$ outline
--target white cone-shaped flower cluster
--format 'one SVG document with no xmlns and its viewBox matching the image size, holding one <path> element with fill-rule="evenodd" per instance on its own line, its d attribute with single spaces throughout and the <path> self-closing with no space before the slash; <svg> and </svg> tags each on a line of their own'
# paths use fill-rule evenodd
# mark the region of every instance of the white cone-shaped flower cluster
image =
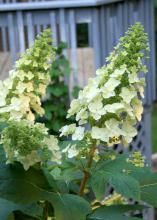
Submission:
<svg viewBox="0 0 157 220">
<path fill-rule="evenodd" d="M 49 70 L 55 54 L 55 50 L 52 46 L 52 40 L 51 38 L 52 34 L 50 30 L 46 30 L 37 37 L 33 46 L 27 50 L 15 64 L 15 68 L 11 71 L 8 79 L 0 82 L 1 95 L 0 96 L 0 121 L 6 121 L 6 126 L 1 134 L 1 143 L 5 151 L 7 159 L 7 163 L 12 163 L 15 161 L 21 162 L 26 170 L 31 166 L 39 162 L 45 162 L 50 161 L 56 163 L 61 163 L 61 153 L 59 148 L 58 141 L 54 136 L 50 136 L 44 124 L 34 123 L 35 118 L 34 113 L 42 115 L 44 111 L 41 106 L 41 98 L 45 93 L 46 87 L 49 82 Z"/>
<path fill-rule="evenodd" d="M 96 140 L 108 146 L 122 142 L 123 144 L 128 145 L 137 133 L 136 127 L 137 121 L 141 120 L 143 109 L 141 98 L 143 98 L 145 79 L 139 77 L 139 72 L 147 72 L 147 67 L 143 65 L 142 60 L 145 51 L 149 50 L 147 35 L 144 32 L 143 27 L 140 23 L 136 23 L 127 31 L 125 36 L 120 39 L 120 43 L 116 46 L 114 50 L 107 59 L 107 65 L 97 70 L 95 78 L 89 79 L 88 85 L 79 93 L 78 99 L 74 99 L 71 103 L 67 118 L 68 117 L 75 116 L 77 123 L 64 127 L 60 130 L 62 135 L 72 135 L 72 140 L 82 140 L 90 137 L 91 140 Z M 84 126 L 87 122 L 90 126 L 90 130 L 85 131 Z"/>
<path fill-rule="evenodd" d="M 40 35 L 38 35 L 33 46 L 27 50 L 15 64 L 14 69 L 10 71 L 9 78 L 3 81 L 0 81 L 0 90 L 2 91 L 0 97 L 0 119 L 14 120 L 27 119 L 30 121 L 34 121 L 35 118 L 33 112 L 43 115 L 44 111 L 41 106 L 40 98 L 45 94 L 46 87 L 48 84 L 50 79 L 49 76 L 49 70 L 51 66 L 51 63 L 54 58 L 55 53 L 53 47 L 51 46 L 52 42 L 51 35 L 51 31 L 47 29 Z"/>
</svg>

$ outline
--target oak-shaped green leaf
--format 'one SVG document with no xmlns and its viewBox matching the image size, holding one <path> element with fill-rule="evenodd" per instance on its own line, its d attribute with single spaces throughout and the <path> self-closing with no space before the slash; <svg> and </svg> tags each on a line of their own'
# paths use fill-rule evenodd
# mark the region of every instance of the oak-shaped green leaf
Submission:
<svg viewBox="0 0 157 220">
<path fill-rule="evenodd" d="M 70 194 L 58 195 L 50 194 L 48 195 L 47 196 L 48 200 L 51 201 L 51 202 L 53 206 L 54 207 L 56 220 L 86 220 L 86 217 L 91 211 L 90 207 L 88 202 L 82 198 L 78 196 Z"/>
<path fill-rule="evenodd" d="M 30 204 L 36 201 L 41 199 L 43 194 L 44 190 L 50 190 L 50 187 L 47 181 L 42 172 L 42 171 L 32 168 L 27 171 L 26 172 L 20 164 L 15 164 L 17 165 L 2 165 L 0 168 L 0 197 L 16 203 L 19 204 Z"/>
<path fill-rule="evenodd" d="M 94 192 L 97 199 L 102 200 L 104 197 L 107 186 L 107 184 L 109 181 L 109 174 L 106 172 L 102 171 L 98 171 L 96 172 L 91 176 L 90 183 L 91 186 L 93 191 Z"/>
<path fill-rule="evenodd" d="M 97 163 L 96 169 L 99 170 L 103 170 L 107 172 L 113 173 L 122 172 L 125 170 L 130 172 L 130 171 L 138 169 L 138 168 L 134 166 L 134 165 L 128 162 L 127 161 L 127 160 L 129 156 L 129 154 L 115 154 L 115 159 L 110 159 L 110 156 L 108 160 L 103 160 Z"/>
<path fill-rule="evenodd" d="M 23 212 L 23 213 L 28 215 L 29 216 L 34 217 L 38 217 L 36 218 L 41 219 L 43 210 L 42 207 L 34 203 L 35 204 L 26 205 L 22 205 L 16 204 L 10 201 L 0 198 L 0 219 L 2 220 L 6 220 L 10 214 L 14 211 L 18 211 L 16 210 Z"/>
<path fill-rule="evenodd" d="M 56 220 L 86 220 L 86 216 L 91 212 L 90 207 L 88 202 L 82 198 L 78 196 L 67 194 L 60 194 L 52 191 L 53 189 L 53 185 L 51 182 L 51 188 L 45 176 L 41 170 L 31 168 L 27 171 L 24 170 L 23 167 L 18 164 L 9 166 L 4 165 L 0 167 L 0 197 L 4 199 L 8 200 L 18 205 L 29 205 L 37 201 L 42 200 L 46 200 L 50 202 L 54 208 Z"/>
<path fill-rule="evenodd" d="M 116 155 L 116 157 L 114 160 L 108 159 L 109 160 L 99 162 L 93 170 L 92 169 L 91 176 L 91 186 L 95 194 L 97 199 L 102 199 L 104 196 L 107 186 L 107 184 L 110 184 L 115 190 L 116 191 L 121 194 L 125 197 L 127 198 L 131 198 L 138 201 L 140 200 L 140 187 L 138 182 L 135 178 L 130 175 L 129 175 L 132 171 L 141 170 L 141 168 L 137 168 L 132 164 L 127 162 L 128 155 Z"/>
<path fill-rule="evenodd" d="M 117 192 L 124 196 L 124 197 L 133 199 L 137 201 L 141 200 L 140 199 L 140 187 L 139 183 L 136 179 L 131 176 L 127 175 L 129 174 L 118 173 L 111 176 L 109 182 L 111 185 L 115 190 Z"/>
<path fill-rule="evenodd" d="M 138 182 L 139 180 L 140 188 L 141 200 L 155 207 L 157 207 L 157 173 L 153 173 L 151 170 L 151 168 L 143 168 L 142 170 L 138 171 L 132 173 L 132 176 L 137 179 Z"/>
</svg>

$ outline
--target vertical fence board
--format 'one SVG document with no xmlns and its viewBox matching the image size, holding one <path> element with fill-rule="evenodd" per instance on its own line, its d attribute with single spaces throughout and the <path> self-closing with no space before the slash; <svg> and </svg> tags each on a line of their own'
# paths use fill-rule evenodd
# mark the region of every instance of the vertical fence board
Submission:
<svg viewBox="0 0 157 220">
<path fill-rule="evenodd" d="M 6 27 L 2 27 L 1 29 L 2 35 L 2 45 L 3 51 L 7 51 L 7 40 Z"/>
<path fill-rule="evenodd" d="M 59 12 L 59 29 L 60 37 L 60 41 L 65 42 L 67 42 L 67 36 L 66 29 L 65 14 L 65 10 L 64 9 L 60 9 Z M 63 52 L 66 57 L 67 57 L 67 50 L 64 50 Z"/>
<path fill-rule="evenodd" d="M 123 14 L 124 28 L 124 32 L 128 31 L 127 30 L 129 21 L 128 20 L 128 1 L 124 1 L 123 6 Z"/>
<path fill-rule="evenodd" d="M 53 44 L 56 46 L 58 45 L 57 29 L 56 15 L 54 11 L 50 12 L 50 23 L 52 31 L 52 37 L 54 40 Z"/>
<path fill-rule="evenodd" d="M 128 24 L 129 26 L 134 24 L 133 13 L 133 6 L 134 6 L 132 1 L 128 1 L 127 6 L 128 4 Z"/>
<path fill-rule="evenodd" d="M 33 20 L 32 13 L 28 12 L 26 15 L 26 20 L 27 30 L 28 40 L 28 44 L 29 48 L 33 43 L 34 39 L 34 33 Z"/>
<path fill-rule="evenodd" d="M 118 3 L 117 5 L 117 9 L 115 22 L 116 30 L 116 44 L 117 44 L 119 39 L 123 34 L 124 30 L 123 32 L 123 8 L 121 3 Z"/>
<path fill-rule="evenodd" d="M 107 33 L 105 26 L 106 28 L 105 21 L 105 8 L 103 5 L 101 8 L 100 14 L 100 18 L 101 34 L 101 43 L 102 47 L 101 52 L 101 65 L 104 65 L 105 61 L 105 57 L 107 56 L 107 49 L 105 41 L 106 43 L 106 31 Z"/>
<path fill-rule="evenodd" d="M 37 36 L 41 31 L 41 25 L 39 24 L 37 25 L 36 26 L 36 30 Z"/>
<path fill-rule="evenodd" d="M 9 46 L 11 53 L 13 62 L 15 61 L 17 56 L 16 55 L 16 46 L 15 35 L 14 22 L 14 18 L 12 13 L 8 13 L 7 16 L 8 24 L 9 40 Z"/>
<path fill-rule="evenodd" d="M 73 75 L 73 81 L 74 85 L 77 85 L 78 83 L 77 66 L 77 43 L 76 28 L 75 15 L 74 10 L 70 10 L 69 15 L 69 19 L 70 35 L 70 41 L 71 57 L 71 64 Z"/>
<path fill-rule="evenodd" d="M 139 13 L 140 9 L 139 6 L 139 2 L 136 2 L 134 6 L 133 15 L 133 20 L 134 24 L 135 22 L 139 22 Z"/>
<path fill-rule="evenodd" d="M 60 27 L 59 25 L 60 35 L 60 40 L 64 42 L 66 42 L 67 41 L 66 36 L 66 29 L 65 14 L 65 10 L 64 9 L 60 9 L 59 14 L 59 19 Z"/>
<path fill-rule="evenodd" d="M 100 30 L 99 15 L 99 11 L 98 9 L 94 9 L 93 12 L 92 22 L 93 28 L 92 26 L 93 34 L 93 41 L 94 55 L 95 65 L 95 69 L 99 68 L 101 65 L 101 58 L 100 54 L 101 56 L 100 45 Z"/>
<path fill-rule="evenodd" d="M 66 21 L 64 20 L 66 19 L 65 16 L 65 11 L 64 9 L 60 9 L 59 12 L 59 26 L 60 40 L 61 42 L 65 42 L 67 43 L 68 38 L 66 29 L 67 25 Z M 68 49 L 64 49 L 63 51 L 63 55 L 66 57 L 68 57 L 67 50 Z M 64 79 L 67 85 L 69 82 L 69 78 L 66 76 L 65 75 Z"/>
<path fill-rule="evenodd" d="M 48 27 L 45 23 L 43 26 L 43 30 L 47 29 Z"/>
<path fill-rule="evenodd" d="M 24 30 L 23 15 L 21 11 L 18 11 L 17 14 L 17 22 L 18 36 L 19 47 L 19 51 L 20 53 L 24 52 L 25 48 L 25 43 Z"/>
<path fill-rule="evenodd" d="M 108 5 L 106 8 L 106 31 L 107 39 L 106 43 L 107 47 L 107 55 L 111 52 L 113 45 L 113 35 L 112 30 L 113 32 L 112 20 L 111 13 L 111 9 Z"/>
</svg>

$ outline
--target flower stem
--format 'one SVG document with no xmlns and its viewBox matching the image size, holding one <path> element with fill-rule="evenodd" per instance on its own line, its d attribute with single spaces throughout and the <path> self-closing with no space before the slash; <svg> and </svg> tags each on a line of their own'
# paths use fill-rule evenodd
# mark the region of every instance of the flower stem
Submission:
<svg viewBox="0 0 157 220">
<path fill-rule="evenodd" d="M 94 155 L 96 148 L 95 144 L 91 149 L 89 154 L 89 158 L 87 162 L 87 168 L 86 166 L 87 170 L 84 170 L 84 175 L 81 183 L 79 192 L 78 193 L 79 196 L 83 196 L 86 185 L 89 178 L 90 174 L 88 170 L 90 167 L 91 169 L 91 167 L 93 160 Z"/>
</svg>

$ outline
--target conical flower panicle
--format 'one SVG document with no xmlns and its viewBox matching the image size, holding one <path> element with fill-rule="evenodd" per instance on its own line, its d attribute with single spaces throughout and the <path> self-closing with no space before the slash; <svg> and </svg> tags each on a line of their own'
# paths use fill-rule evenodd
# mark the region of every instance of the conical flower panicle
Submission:
<svg viewBox="0 0 157 220">
<path fill-rule="evenodd" d="M 8 120 L 14 120 L 27 119 L 34 122 L 34 116 L 33 112 L 43 115 L 44 111 L 41 106 L 40 98 L 45 94 L 46 87 L 49 82 L 49 71 L 51 64 L 55 57 L 55 53 L 52 44 L 51 31 L 48 29 L 39 35 L 38 35 L 33 46 L 26 50 L 26 51 L 15 64 L 14 69 L 10 71 L 10 76 L 5 80 L 0 82 L 0 88 L 3 92 L 0 97 L 0 116 L 1 120 L 7 119 Z"/>
<path fill-rule="evenodd" d="M 10 76 L 5 80 L 0 82 L 0 88 L 2 92 L 0 96 L 0 120 L 8 123 L 1 133 L 1 143 L 7 156 L 7 163 L 12 163 L 16 161 L 20 162 L 23 166 L 25 170 L 37 163 L 43 163 L 49 161 L 56 163 L 60 163 L 61 159 L 61 153 L 59 148 L 58 141 L 55 137 L 48 134 L 48 130 L 44 124 L 34 123 L 34 112 L 43 115 L 44 111 L 41 106 L 41 98 L 45 93 L 46 87 L 49 82 L 49 69 L 55 56 L 55 50 L 52 46 L 52 40 L 51 38 L 52 34 L 50 30 L 46 30 L 38 36 L 33 46 L 26 51 L 15 64 L 14 70 L 10 71 Z"/>
<path fill-rule="evenodd" d="M 137 121 L 141 120 L 143 109 L 141 98 L 144 98 L 144 92 L 145 78 L 140 78 L 138 73 L 142 72 L 146 73 L 147 69 L 142 60 L 145 54 L 145 51 L 149 51 L 148 40 L 147 34 L 144 33 L 143 26 L 139 23 L 137 23 L 130 27 L 125 36 L 120 39 L 120 42 L 114 49 L 107 59 L 107 65 L 97 70 L 95 78 L 89 79 L 87 86 L 79 93 L 79 97 L 71 102 L 67 117 L 75 116 L 76 121 L 79 126 L 75 124 L 64 126 L 61 130 L 61 134 L 66 136 L 71 135 L 73 140 L 77 140 L 88 139 L 97 141 L 97 143 L 102 143 L 107 146 L 111 146 L 122 142 L 125 146 L 129 144 L 137 133 L 136 127 Z M 86 123 L 90 124 L 90 130 L 85 132 L 84 126 Z"/>
</svg>

